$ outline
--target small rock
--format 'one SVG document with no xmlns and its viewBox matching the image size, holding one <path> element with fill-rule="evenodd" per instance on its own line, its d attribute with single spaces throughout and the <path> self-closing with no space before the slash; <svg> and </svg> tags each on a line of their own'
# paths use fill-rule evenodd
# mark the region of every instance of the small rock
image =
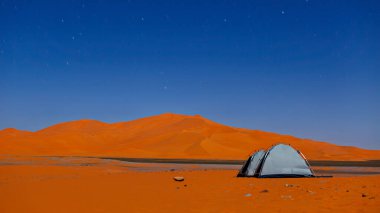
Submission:
<svg viewBox="0 0 380 213">
<path fill-rule="evenodd" d="M 173 178 L 175 181 L 184 181 L 184 177 L 178 176 L 177 176 Z"/>
<path fill-rule="evenodd" d="M 346 192 L 349 192 L 349 190 L 346 190 Z"/>
<path fill-rule="evenodd" d="M 249 193 L 248 193 L 244 195 L 246 196 L 244 197 L 251 197 L 253 195 Z"/>
<path fill-rule="evenodd" d="M 293 185 L 291 184 L 285 184 L 285 187 L 293 187 Z"/>
<path fill-rule="evenodd" d="M 187 184 L 185 184 L 184 187 L 187 187 Z"/>
<path fill-rule="evenodd" d="M 368 199 L 375 199 L 375 197 L 373 196 Z"/>
<path fill-rule="evenodd" d="M 176 171 L 176 169 L 170 169 L 171 172 Z"/>
<path fill-rule="evenodd" d="M 261 193 L 268 193 L 270 191 L 266 189 L 261 191 L 259 192 Z"/>
<path fill-rule="evenodd" d="M 362 194 L 361 196 L 363 197 L 367 197 L 367 195 L 363 193 Z"/>
<path fill-rule="evenodd" d="M 292 197 L 291 195 L 282 195 L 281 198 L 285 200 L 289 200 L 293 198 Z"/>
<path fill-rule="evenodd" d="M 308 190 L 306 191 L 310 194 L 315 194 L 315 192 Z"/>
</svg>

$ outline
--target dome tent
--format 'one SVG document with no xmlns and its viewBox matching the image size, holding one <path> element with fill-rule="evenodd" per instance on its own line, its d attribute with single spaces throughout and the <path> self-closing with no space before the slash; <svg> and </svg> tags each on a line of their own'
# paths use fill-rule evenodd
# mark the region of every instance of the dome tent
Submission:
<svg viewBox="0 0 380 213">
<path fill-rule="evenodd" d="M 270 148 L 267 152 L 260 150 L 250 157 L 241 170 L 238 175 L 238 177 L 253 177 L 264 178 L 271 177 L 275 178 L 282 177 L 314 177 L 314 173 L 311 169 L 309 164 L 301 152 L 296 150 L 289 145 L 282 144 L 278 144 Z M 254 174 L 251 172 L 254 171 Z"/>
</svg>

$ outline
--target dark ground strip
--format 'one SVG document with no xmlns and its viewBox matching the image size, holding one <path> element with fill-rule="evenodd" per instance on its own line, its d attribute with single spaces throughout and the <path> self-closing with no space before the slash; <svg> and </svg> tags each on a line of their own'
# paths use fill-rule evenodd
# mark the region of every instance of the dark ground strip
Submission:
<svg viewBox="0 0 380 213">
<path fill-rule="evenodd" d="M 165 163 L 188 164 L 213 164 L 236 165 L 240 165 L 244 164 L 245 160 L 219 160 L 197 159 L 172 159 L 150 158 L 133 158 L 113 157 L 94 157 L 96 158 L 116 160 L 139 163 Z M 380 160 L 370 160 L 368 161 L 309 161 L 311 166 L 325 166 L 346 167 L 380 167 Z"/>
</svg>

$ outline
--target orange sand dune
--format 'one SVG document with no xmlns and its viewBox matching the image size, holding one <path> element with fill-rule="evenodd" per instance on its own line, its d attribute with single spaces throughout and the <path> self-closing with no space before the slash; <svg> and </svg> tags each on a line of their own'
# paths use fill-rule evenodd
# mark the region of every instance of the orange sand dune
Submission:
<svg viewBox="0 0 380 213">
<path fill-rule="evenodd" d="M 114 123 L 110 124 L 93 120 L 82 120 L 62 123 L 34 132 L 22 131 L 14 129 L 5 129 L 0 132 L 0 154 L 25 155 L 61 155 L 139 157 L 152 158 L 193 158 L 216 159 L 245 159 L 251 152 L 260 148 L 267 148 L 272 145 L 281 142 L 289 144 L 302 151 L 308 159 L 319 160 L 359 160 L 380 159 L 380 151 L 362 149 L 354 147 L 337 146 L 333 144 L 298 138 L 291 136 L 255 130 L 251 130 L 231 127 L 216 123 L 197 115 L 193 116 L 166 113 L 161 115 L 149 117 L 127 122 Z"/>
</svg>

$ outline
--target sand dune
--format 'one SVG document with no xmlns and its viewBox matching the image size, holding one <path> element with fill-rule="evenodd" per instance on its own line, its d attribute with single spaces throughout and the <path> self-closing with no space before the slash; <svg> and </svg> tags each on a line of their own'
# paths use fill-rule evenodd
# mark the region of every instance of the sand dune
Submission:
<svg viewBox="0 0 380 213">
<path fill-rule="evenodd" d="M 231 127 L 216 123 L 198 115 L 192 116 L 167 113 L 159 115 L 126 122 L 119 122 L 110 124 L 94 120 L 83 120 L 60 123 L 35 132 L 22 131 L 10 128 L 0 131 L 0 154 L 25 155 L 63 155 L 100 156 L 167 158 L 231 159 L 244 159 L 252 152 L 260 148 L 266 148 L 278 142 L 290 144 L 304 153 L 307 158 L 315 160 L 359 160 L 380 159 L 380 151 L 368 150 L 352 147 L 338 146 L 330 143 L 298 138 L 291 136 L 255 130 L 251 130 Z"/>
</svg>

